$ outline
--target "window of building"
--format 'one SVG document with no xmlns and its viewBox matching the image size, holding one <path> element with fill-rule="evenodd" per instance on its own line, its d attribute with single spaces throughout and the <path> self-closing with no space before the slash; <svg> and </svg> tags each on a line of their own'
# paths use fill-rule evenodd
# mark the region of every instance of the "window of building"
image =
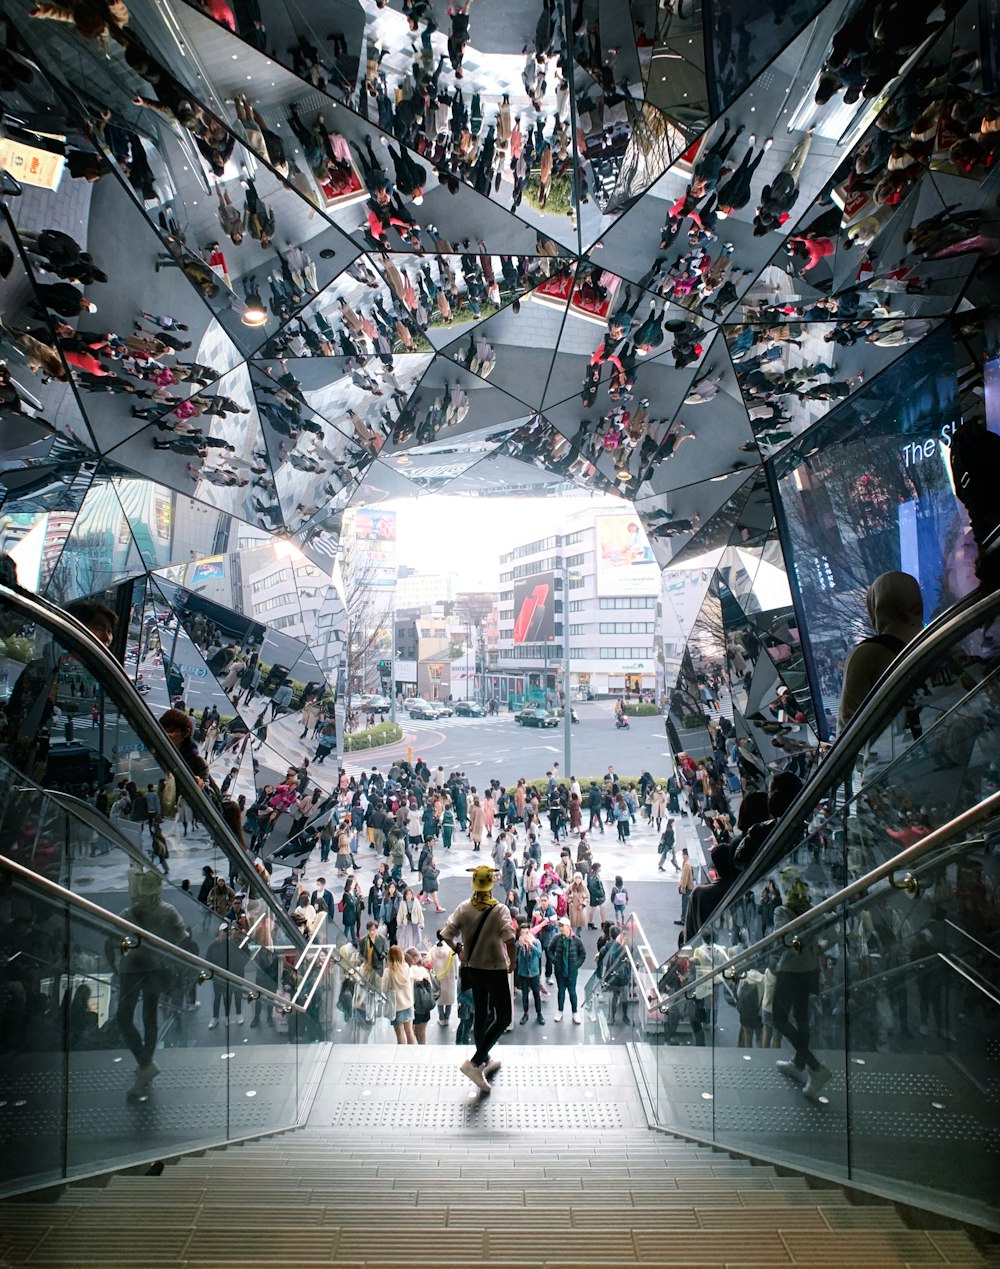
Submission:
<svg viewBox="0 0 1000 1269">
<path fill-rule="evenodd" d="M 649 622 L 600 622 L 599 627 L 599 633 L 604 634 L 653 634 L 655 630 L 655 623 Z"/>
<path fill-rule="evenodd" d="M 656 609 L 658 599 L 654 596 L 631 596 L 629 597 L 603 597 L 599 599 L 599 608 L 606 610 L 629 609 Z"/>
<path fill-rule="evenodd" d="M 585 552 L 567 557 L 566 563 L 568 567 L 572 567 L 583 564 L 585 557 Z"/>
</svg>

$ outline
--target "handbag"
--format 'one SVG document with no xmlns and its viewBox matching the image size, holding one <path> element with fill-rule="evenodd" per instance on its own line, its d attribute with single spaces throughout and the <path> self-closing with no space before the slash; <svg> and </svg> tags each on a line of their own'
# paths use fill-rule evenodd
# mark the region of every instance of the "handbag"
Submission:
<svg viewBox="0 0 1000 1269">
<path fill-rule="evenodd" d="M 466 961 L 460 965 L 459 973 L 460 983 L 462 990 L 470 990 L 472 985 L 468 962 L 471 958 L 478 940 L 483 928 L 491 913 L 501 905 L 495 904 L 484 913 L 477 926 L 466 952 Z"/>
</svg>

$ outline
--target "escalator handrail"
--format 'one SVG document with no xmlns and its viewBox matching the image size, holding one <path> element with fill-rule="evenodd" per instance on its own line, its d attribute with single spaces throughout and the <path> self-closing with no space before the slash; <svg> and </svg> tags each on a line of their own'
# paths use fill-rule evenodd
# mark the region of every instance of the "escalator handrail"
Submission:
<svg viewBox="0 0 1000 1269">
<path fill-rule="evenodd" d="M 33 785 L 23 785 L 16 790 L 20 794 L 43 794 L 68 814 L 83 822 L 87 827 L 105 836 L 120 850 L 135 862 L 149 869 L 150 861 L 135 844 L 131 842 L 107 819 L 98 812 L 87 802 L 73 795 L 60 791 Z"/>
<path fill-rule="evenodd" d="M 251 1000 L 258 995 L 268 998 L 288 1011 L 304 1013 L 305 1009 L 278 995 L 267 988 L 213 964 L 196 954 L 178 946 L 138 926 L 5 856 L 0 856 L 0 872 L 8 872 L 23 881 L 29 889 L 39 890 L 59 904 L 78 911 L 104 925 L 111 925 L 134 941 L 134 946 L 148 946 L 197 968 L 206 981 L 220 978 L 248 994 Z"/>
<path fill-rule="evenodd" d="M 942 652 L 973 631 L 1000 615 L 1000 591 L 976 591 L 942 617 L 936 619 L 915 637 L 878 681 L 768 838 L 758 856 L 738 878 L 723 902 L 713 913 L 707 925 L 714 925 L 726 909 L 766 875 L 793 847 L 801 833 L 801 827 L 820 801 L 839 785 L 846 783 L 865 744 L 896 716 L 914 690 L 914 680 L 923 681 L 938 662 Z"/>
<path fill-rule="evenodd" d="M 89 669 L 163 769 L 174 776 L 179 796 L 183 796 L 194 816 L 208 828 L 213 841 L 246 880 L 254 896 L 262 900 L 276 922 L 292 943 L 301 948 L 305 940 L 269 887 L 258 875 L 248 855 L 241 850 L 222 815 L 205 793 L 166 735 L 120 664 L 74 617 L 36 595 L 0 584 L 0 603 L 15 609 L 25 620 L 42 626 Z"/>
<path fill-rule="evenodd" d="M 758 960 L 762 951 L 779 943 L 785 948 L 792 948 L 796 939 L 817 921 L 871 889 L 875 884 L 897 872 L 905 870 L 924 856 L 948 844 L 952 838 L 993 815 L 1000 814 L 1000 792 L 992 794 L 902 851 L 784 925 L 776 929 L 723 963 L 698 976 L 696 985 L 700 986 L 720 976 L 733 977 L 741 966 Z M 673 992 L 661 1001 L 659 1007 L 664 1013 L 675 1002 L 685 998 L 695 984 L 689 983 Z"/>
</svg>

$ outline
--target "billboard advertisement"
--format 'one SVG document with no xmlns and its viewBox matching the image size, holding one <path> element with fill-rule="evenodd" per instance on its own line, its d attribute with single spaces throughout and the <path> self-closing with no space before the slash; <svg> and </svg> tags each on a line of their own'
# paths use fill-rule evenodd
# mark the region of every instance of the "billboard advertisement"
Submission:
<svg viewBox="0 0 1000 1269">
<path fill-rule="evenodd" d="M 224 559 L 221 555 L 206 558 L 201 560 L 194 566 L 188 583 L 193 587 L 213 580 L 222 580 L 225 576 L 225 566 Z"/>
<path fill-rule="evenodd" d="M 370 509 L 359 509 L 354 512 L 354 527 L 356 562 L 354 567 L 356 576 L 369 586 L 392 589 L 395 585 L 397 572 L 396 539 L 397 524 L 395 512 Z"/>
<path fill-rule="evenodd" d="M 555 573 L 549 572 L 514 581 L 514 614 L 513 641 L 515 645 L 534 644 L 548 642 L 554 640 Z"/>
<path fill-rule="evenodd" d="M 596 522 L 596 570 L 598 595 L 605 596 L 654 595 L 660 593 L 661 575 L 638 515 L 601 516 Z"/>
</svg>

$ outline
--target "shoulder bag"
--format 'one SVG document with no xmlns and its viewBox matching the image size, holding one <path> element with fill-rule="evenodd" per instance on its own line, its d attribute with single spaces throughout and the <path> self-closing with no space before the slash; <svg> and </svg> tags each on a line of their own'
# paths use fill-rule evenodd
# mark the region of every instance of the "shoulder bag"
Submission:
<svg viewBox="0 0 1000 1269">
<path fill-rule="evenodd" d="M 492 912 L 501 905 L 495 904 L 488 909 L 481 917 L 466 951 L 465 963 L 460 964 L 459 974 L 461 990 L 471 990 L 471 979 L 469 973 L 469 962 L 484 926 Z"/>
</svg>

